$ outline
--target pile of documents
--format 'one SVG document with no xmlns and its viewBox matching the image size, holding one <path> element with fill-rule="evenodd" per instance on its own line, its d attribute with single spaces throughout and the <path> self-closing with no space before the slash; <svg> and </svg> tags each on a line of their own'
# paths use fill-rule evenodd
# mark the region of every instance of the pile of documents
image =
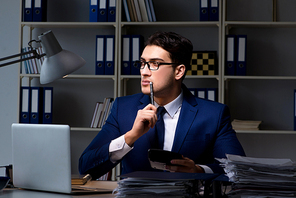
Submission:
<svg viewBox="0 0 296 198">
<path fill-rule="evenodd" d="M 245 120 L 240 120 L 234 119 L 232 122 L 232 126 L 234 130 L 259 130 L 259 125 L 260 125 L 262 121 Z"/>
<path fill-rule="evenodd" d="M 235 155 L 231 155 L 227 154 L 227 159 L 216 159 L 220 162 L 224 169 L 231 182 L 233 182 L 232 189 L 228 194 L 229 197 L 249 197 L 253 196 L 258 197 L 294 197 L 296 194 L 296 163 L 288 159 L 258 158 L 244 157 Z"/>
<path fill-rule="evenodd" d="M 164 172 L 142 171 L 138 171 L 119 176 L 123 179 L 118 182 L 118 187 L 113 191 L 117 198 L 126 197 L 171 197 L 175 198 L 184 197 L 188 197 L 188 198 L 201 196 L 209 194 L 208 190 L 209 188 L 208 183 L 217 176 L 216 174 L 194 173 L 176 173 Z"/>
<path fill-rule="evenodd" d="M 117 191 L 116 196 L 117 197 L 143 197 L 141 196 L 148 197 L 195 197 L 194 194 L 194 189 L 197 183 L 193 180 L 189 181 L 167 181 L 151 180 L 132 178 L 125 178 L 127 179 L 120 180 L 118 183 L 118 188 L 114 191 Z"/>
</svg>

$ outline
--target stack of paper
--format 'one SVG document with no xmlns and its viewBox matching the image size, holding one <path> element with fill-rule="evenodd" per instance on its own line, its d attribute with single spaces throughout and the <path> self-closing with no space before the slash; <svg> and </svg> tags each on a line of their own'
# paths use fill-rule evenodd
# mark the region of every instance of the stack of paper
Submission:
<svg viewBox="0 0 296 198">
<path fill-rule="evenodd" d="M 118 182 L 118 187 L 114 191 L 117 198 L 126 197 L 177 197 L 195 197 L 200 196 L 208 193 L 203 189 L 208 189 L 208 187 L 202 185 L 204 181 L 208 181 L 218 176 L 214 174 L 209 174 L 181 173 L 159 172 L 151 172 L 139 171 L 120 176 L 120 177 L 125 178 Z"/>
<path fill-rule="evenodd" d="M 294 197 L 296 194 L 296 163 L 288 159 L 258 158 L 245 157 L 227 154 L 227 159 L 218 159 L 221 163 L 224 168 L 224 170 L 231 181 L 234 182 L 232 189 L 228 194 L 229 197 L 245 196 L 268 197 Z"/>
<path fill-rule="evenodd" d="M 240 120 L 234 119 L 232 122 L 232 126 L 234 130 L 259 130 L 259 125 L 260 125 L 262 121 L 245 120 Z"/>
</svg>

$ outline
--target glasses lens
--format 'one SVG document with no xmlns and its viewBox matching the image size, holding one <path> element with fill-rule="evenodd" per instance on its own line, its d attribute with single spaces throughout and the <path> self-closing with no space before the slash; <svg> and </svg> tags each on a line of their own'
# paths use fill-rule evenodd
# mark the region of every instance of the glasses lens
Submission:
<svg viewBox="0 0 296 198">
<path fill-rule="evenodd" d="M 150 69 L 151 70 L 157 70 L 159 66 L 159 63 L 155 61 L 151 61 L 150 63 L 149 61 Z"/>
</svg>

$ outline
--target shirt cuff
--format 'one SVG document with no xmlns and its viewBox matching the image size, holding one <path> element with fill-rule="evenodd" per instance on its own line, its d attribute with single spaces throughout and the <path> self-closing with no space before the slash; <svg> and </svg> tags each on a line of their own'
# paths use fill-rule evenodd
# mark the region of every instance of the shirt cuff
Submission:
<svg viewBox="0 0 296 198">
<path fill-rule="evenodd" d="M 110 146 L 109 144 L 110 161 L 113 163 L 115 163 L 123 158 L 129 151 L 133 149 L 133 147 L 130 147 L 127 143 L 126 145 L 124 135 L 121 136 L 111 141 Z"/>
<path fill-rule="evenodd" d="M 209 167 L 205 165 L 197 165 L 204 169 L 204 172 L 207 173 L 213 173 L 212 169 Z"/>
</svg>

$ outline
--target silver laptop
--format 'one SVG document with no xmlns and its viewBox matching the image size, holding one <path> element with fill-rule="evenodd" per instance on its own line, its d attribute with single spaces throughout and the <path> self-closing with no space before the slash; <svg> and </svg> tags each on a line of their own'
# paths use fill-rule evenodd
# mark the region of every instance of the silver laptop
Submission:
<svg viewBox="0 0 296 198">
<path fill-rule="evenodd" d="M 70 127 L 67 125 L 43 124 L 18 124 L 14 123 L 12 126 L 12 150 L 13 172 L 13 183 L 15 187 L 27 189 L 45 191 L 73 194 L 112 192 L 110 189 L 82 190 L 73 190 L 71 184 L 71 168 L 70 133 Z"/>
</svg>

